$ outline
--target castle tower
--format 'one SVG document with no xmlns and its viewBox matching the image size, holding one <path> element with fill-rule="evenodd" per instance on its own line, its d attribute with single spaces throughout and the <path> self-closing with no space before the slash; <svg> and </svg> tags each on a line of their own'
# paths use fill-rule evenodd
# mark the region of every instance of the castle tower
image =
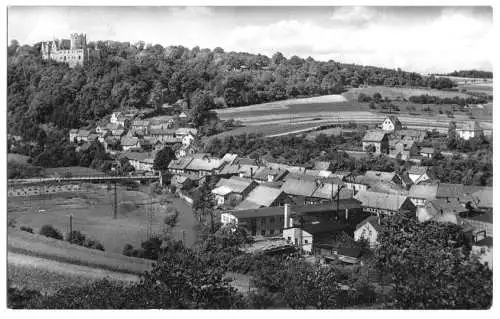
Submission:
<svg viewBox="0 0 500 319">
<path fill-rule="evenodd" d="M 86 35 L 82 33 L 82 34 L 73 33 L 72 35 L 71 33 L 71 44 L 70 46 L 71 50 L 81 49 L 85 49 L 86 47 Z"/>
</svg>

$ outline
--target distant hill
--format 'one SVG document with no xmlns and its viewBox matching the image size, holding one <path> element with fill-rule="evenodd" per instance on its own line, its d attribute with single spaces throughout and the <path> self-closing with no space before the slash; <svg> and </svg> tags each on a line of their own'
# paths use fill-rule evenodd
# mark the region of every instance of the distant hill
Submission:
<svg viewBox="0 0 500 319">
<path fill-rule="evenodd" d="M 459 77 L 470 78 L 483 78 L 492 79 L 493 77 L 493 72 L 488 71 L 474 70 L 459 70 L 461 71 L 456 71 L 446 74 L 442 74 L 440 75 L 447 76 Z"/>
</svg>

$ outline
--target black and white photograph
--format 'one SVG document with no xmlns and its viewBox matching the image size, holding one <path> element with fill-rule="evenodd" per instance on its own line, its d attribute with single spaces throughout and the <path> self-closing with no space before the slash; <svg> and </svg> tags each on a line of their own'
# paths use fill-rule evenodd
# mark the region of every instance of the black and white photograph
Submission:
<svg viewBox="0 0 500 319">
<path fill-rule="evenodd" d="M 357 5 L 308 2 L 176 5 L 136 3 L 68 3 L 55 5 L 6 3 L 5 7 L 4 108 L 2 122 L 7 153 L 2 152 L 4 172 L 5 246 L 4 310 L 14 316 L 26 310 L 105 309 L 290 310 L 489 310 L 475 314 L 483 319 L 493 314 L 493 74 L 496 43 L 500 37 L 494 28 L 494 3 L 420 4 L 411 1 L 390 5 Z M 286 312 L 298 317 L 306 313 Z"/>
</svg>

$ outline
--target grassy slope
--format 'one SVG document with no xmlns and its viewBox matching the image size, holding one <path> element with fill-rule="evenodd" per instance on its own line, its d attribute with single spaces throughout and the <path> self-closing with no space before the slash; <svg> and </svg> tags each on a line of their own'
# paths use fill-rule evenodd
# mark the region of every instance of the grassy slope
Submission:
<svg viewBox="0 0 500 319">
<path fill-rule="evenodd" d="M 49 238 L 39 235 L 21 231 L 16 229 L 8 228 L 8 243 L 7 247 L 9 252 L 17 253 L 37 257 L 73 264 L 104 269 L 112 271 L 135 274 L 139 274 L 151 268 L 152 262 L 147 260 L 129 257 L 114 253 L 104 252 L 76 245 L 70 244 L 64 241 Z"/>
</svg>

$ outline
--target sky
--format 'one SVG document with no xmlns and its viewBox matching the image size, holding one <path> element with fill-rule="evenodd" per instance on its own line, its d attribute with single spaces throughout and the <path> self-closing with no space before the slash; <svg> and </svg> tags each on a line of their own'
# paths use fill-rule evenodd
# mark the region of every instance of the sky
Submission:
<svg viewBox="0 0 500 319">
<path fill-rule="evenodd" d="M 69 38 L 70 32 L 87 33 L 87 41 L 108 40 L 136 42 L 140 40 L 154 44 L 207 48 L 221 47 L 226 51 L 258 53 L 270 55 L 279 50 L 288 58 L 295 55 L 305 58 L 309 56 L 321 61 L 335 60 L 341 62 L 395 68 L 423 73 L 440 73 L 463 69 L 473 69 L 492 70 L 494 46 L 493 12 L 491 7 L 394 7 L 345 6 L 341 7 L 148 7 L 14 7 L 8 8 L 8 40 L 16 39 L 22 44 L 30 44 L 55 38 Z"/>
</svg>

